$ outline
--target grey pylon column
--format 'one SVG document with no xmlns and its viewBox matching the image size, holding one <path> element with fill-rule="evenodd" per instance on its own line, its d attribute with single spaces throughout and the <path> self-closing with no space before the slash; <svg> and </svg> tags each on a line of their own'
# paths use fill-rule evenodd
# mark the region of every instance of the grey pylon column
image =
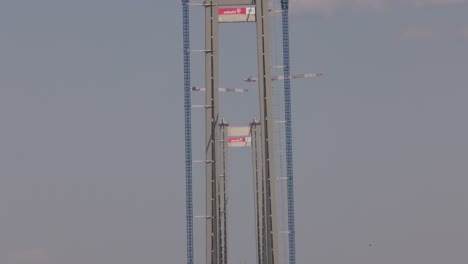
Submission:
<svg viewBox="0 0 468 264">
<path fill-rule="evenodd" d="M 269 264 L 279 263 L 278 237 L 277 224 L 276 191 L 276 179 L 275 174 L 273 126 L 274 121 L 272 111 L 272 90 L 271 75 L 269 25 L 269 9 L 267 0 L 257 0 L 255 4 L 256 8 L 257 40 L 258 72 L 259 95 L 260 103 L 260 113 L 261 117 L 260 122 L 261 129 L 264 181 L 265 217 L 265 242 L 264 263 Z"/>
<path fill-rule="evenodd" d="M 265 244 L 265 219 L 264 215 L 265 211 L 264 187 L 263 182 L 264 176 L 263 172 L 261 140 L 260 133 L 260 123 L 254 118 L 250 125 L 251 144 L 252 150 L 252 161 L 253 175 L 254 197 L 255 213 L 256 235 L 257 264 L 261 264 L 264 263 Z"/>
<path fill-rule="evenodd" d="M 218 174 L 218 188 L 219 192 L 218 199 L 218 227 L 219 231 L 218 240 L 218 264 L 227 264 L 227 215 L 228 209 L 227 205 L 228 199 L 227 191 L 228 175 L 228 131 L 229 123 L 223 118 L 219 125 L 219 144 L 218 167 L 219 171 Z"/>
<path fill-rule="evenodd" d="M 218 264 L 219 254 L 218 238 L 219 234 L 218 215 L 218 188 L 217 179 L 218 165 L 217 160 L 218 142 L 218 130 L 217 128 L 219 115 L 218 108 L 218 0 L 205 1 L 205 79 L 206 91 L 205 104 L 206 108 L 205 121 L 206 125 L 205 129 L 206 171 L 206 264 Z"/>
</svg>

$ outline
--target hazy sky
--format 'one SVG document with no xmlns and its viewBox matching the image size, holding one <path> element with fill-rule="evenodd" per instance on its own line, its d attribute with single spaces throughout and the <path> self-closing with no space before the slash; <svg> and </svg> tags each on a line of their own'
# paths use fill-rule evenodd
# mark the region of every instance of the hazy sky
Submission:
<svg viewBox="0 0 468 264">
<path fill-rule="evenodd" d="M 119 0 L 1 0 L 0 10 L 0 264 L 72 264 L 185 263 L 185 194 L 181 1 Z M 292 3 L 291 28 L 292 71 L 297 73 L 324 72 L 324 78 L 293 81 L 293 99 L 297 249 L 297 263 L 346 264 L 468 264 L 468 0 L 296 0 Z M 221 26 L 221 85 L 228 87 L 247 87 L 254 91 L 245 94 L 221 95 L 221 113 L 234 125 L 246 125 L 257 112 L 255 86 L 246 86 L 240 79 L 256 72 L 254 24 Z M 230 263 L 255 263 L 250 153 L 249 149 L 233 149 L 230 153 Z M 196 6 L 192 10 L 192 48 L 203 48 L 203 10 Z M 194 108 L 194 159 L 203 159 L 203 113 Z M 204 215 L 202 166 L 194 164 L 195 215 Z M 280 64 L 281 32 L 278 17 L 272 18 L 272 42 L 273 62 Z M 195 219 L 196 263 L 203 263 L 203 220 Z M 203 86 L 203 54 L 193 54 L 193 85 Z M 194 94 L 194 104 L 203 104 L 203 95 Z"/>
</svg>

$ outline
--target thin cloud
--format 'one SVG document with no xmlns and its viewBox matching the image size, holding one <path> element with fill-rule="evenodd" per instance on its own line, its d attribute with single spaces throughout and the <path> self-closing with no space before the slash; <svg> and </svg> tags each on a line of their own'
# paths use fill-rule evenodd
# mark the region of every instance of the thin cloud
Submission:
<svg viewBox="0 0 468 264">
<path fill-rule="evenodd" d="M 383 10 L 386 6 L 386 0 L 290 0 L 290 6 L 293 11 L 305 12 L 310 11 L 314 11 L 319 12 L 324 14 L 328 14 L 332 13 L 336 10 L 341 9 L 366 10 Z"/>
<path fill-rule="evenodd" d="M 41 248 L 35 248 L 33 249 L 25 250 L 17 252 L 11 255 L 8 259 L 7 263 L 10 264 L 45 264 L 49 263 L 49 257 L 47 249 Z"/>
<path fill-rule="evenodd" d="M 332 13 L 337 10 L 343 9 L 367 11 L 378 11 L 397 6 L 403 6 L 417 8 L 432 6 L 448 6 L 453 5 L 468 4 L 468 0 L 291 0 L 290 3 L 291 9 L 298 12 L 302 12 L 313 11 L 328 14 Z"/>
<path fill-rule="evenodd" d="M 464 26 L 466 27 L 461 28 L 458 30 L 453 34 L 455 39 L 457 40 L 468 41 L 468 26 Z"/>
<path fill-rule="evenodd" d="M 415 26 L 411 26 L 400 34 L 400 39 L 407 41 L 422 41 L 426 42 L 443 41 L 468 41 L 468 26 L 461 27 L 453 29 L 447 29 L 443 30 L 439 29 L 434 29 L 429 27 Z"/>
<path fill-rule="evenodd" d="M 460 4 L 464 4 L 468 3 L 468 0 L 406 0 L 408 1 L 403 1 L 406 2 L 408 4 L 419 7 L 430 6 L 443 6 Z"/>
<path fill-rule="evenodd" d="M 401 38 L 402 40 L 411 41 L 433 41 L 438 40 L 441 38 L 440 33 L 430 28 L 418 27 L 413 26 L 401 33 Z"/>
</svg>

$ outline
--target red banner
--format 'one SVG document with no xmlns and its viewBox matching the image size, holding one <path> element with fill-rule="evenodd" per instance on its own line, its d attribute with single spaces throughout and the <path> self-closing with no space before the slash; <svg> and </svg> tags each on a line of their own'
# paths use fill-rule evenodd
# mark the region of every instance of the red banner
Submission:
<svg viewBox="0 0 468 264">
<path fill-rule="evenodd" d="M 247 142 L 247 139 L 244 137 L 238 137 L 234 138 L 228 138 L 228 142 L 230 143 L 241 142 Z"/>
<path fill-rule="evenodd" d="M 247 8 L 243 7 L 244 8 L 219 8 L 218 10 L 218 14 L 221 15 L 234 15 L 247 14 Z"/>
</svg>

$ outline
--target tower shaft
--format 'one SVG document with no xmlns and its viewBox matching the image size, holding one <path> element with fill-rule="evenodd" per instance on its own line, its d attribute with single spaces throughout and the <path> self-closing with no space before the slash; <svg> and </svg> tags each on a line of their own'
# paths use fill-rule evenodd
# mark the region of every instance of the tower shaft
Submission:
<svg viewBox="0 0 468 264">
<path fill-rule="evenodd" d="M 218 222 L 219 212 L 218 196 L 219 196 L 217 151 L 218 153 L 218 121 L 219 117 L 218 98 L 218 4 L 218 0 L 213 0 L 209 1 L 205 1 L 205 83 L 206 87 L 205 100 L 205 129 L 206 173 L 206 264 L 218 264 L 220 251 L 219 246 L 219 236 L 220 232 Z"/>
<path fill-rule="evenodd" d="M 279 263 L 277 219 L 276 189 L 274 139 L 273 136 L 274 133 L 273 128 L 274 121 L 273 116 L 272 84 L 270 54 L 269 9 L 267 0 L 257 0 L 255 4 L 256 8 L 257 44 L 258 76 L 261 132 L 262 148 L 264 198 L 265 204 L 264 208 L 265 228 L 261 238 L 264 242 L 263 263 L 268 264 L 272 264 Z"/>
</svg>

